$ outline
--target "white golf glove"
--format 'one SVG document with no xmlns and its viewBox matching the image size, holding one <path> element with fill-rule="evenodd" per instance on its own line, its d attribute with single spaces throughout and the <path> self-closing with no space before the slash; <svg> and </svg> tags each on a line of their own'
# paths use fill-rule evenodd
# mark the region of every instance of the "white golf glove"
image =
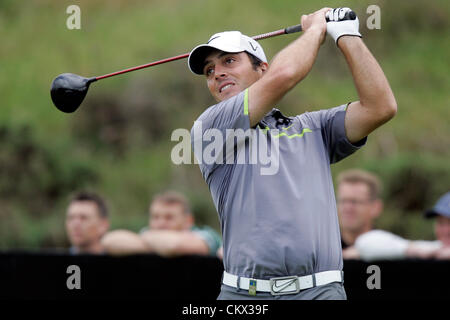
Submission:
<svg viewBox="0 0 450 320">
<path fill-rule="evenodd" d="M 344 8 L 338 8 L 331 10 L 326 13 L 326 17 L 329 21 L 327 23 L 327 33 L 334 39 L 336 44 L 341 36 L 347 35 L 354 36 L 363 37 L 359 32 L 359 21 L 357 16 L 354 20 L 349 20 L 346 17 L 351 10 L 350 8 Z"/>
</svg>

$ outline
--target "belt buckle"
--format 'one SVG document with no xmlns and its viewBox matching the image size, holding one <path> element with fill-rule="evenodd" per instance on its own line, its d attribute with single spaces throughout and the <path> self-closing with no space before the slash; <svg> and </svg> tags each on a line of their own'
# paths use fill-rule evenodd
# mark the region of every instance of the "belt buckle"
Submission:
<svg viewBox="0 0 450 320">
<path fill-rule="evenodd" d="M 299 292 L 300 291 L 300 287 L 299 278 L 296 276 L 288 276 L 284 277 L 278 277 L 269 279 L 271 294 L 275 296 L 277 295 L 281 295 L 294 294 Z M 288 291 L 284 291 L 284 290 L 293 286 L 295 284 L 294 288 Z"/>
</svg>

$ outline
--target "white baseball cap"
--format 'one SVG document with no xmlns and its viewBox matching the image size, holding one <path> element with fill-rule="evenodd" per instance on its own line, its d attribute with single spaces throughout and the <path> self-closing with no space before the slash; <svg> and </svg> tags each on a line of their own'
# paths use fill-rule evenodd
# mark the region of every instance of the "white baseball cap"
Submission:
<svg viewBox="0 0 450 320">
<path fill-rule="evenodd" d="M 191 71 L 196 74 L 203 75 L 204 61 L 209 52 L 211 47 L 229 53 L 247 52 L 256 57 L 262 61 L 267 63 L 267 60 L 264 51 L 257 41 L 245 35 L 238 31 L 224 31 L 226 32 L 217 33 L 210 37 L 210 38 L 206 44 L 202 44 L 194 48 L 191 52 L 188 59 L 188 64 Z"/>
</svg>

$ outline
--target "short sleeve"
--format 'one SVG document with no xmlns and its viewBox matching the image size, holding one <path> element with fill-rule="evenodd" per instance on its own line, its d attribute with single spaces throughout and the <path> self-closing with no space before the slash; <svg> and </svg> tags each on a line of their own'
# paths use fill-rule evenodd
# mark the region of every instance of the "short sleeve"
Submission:
<svg viewBox="0 0 450 320">
<path fill-rule="evenodd" d="M 200 228 L 196 228 L 192 231 L 204 240 L 208 246 L 210 255 L 214 256 L 222 244 L 221 238 L 217 232 L 210 228 L 205 226 L 205 227 Z"/>
<path fill-rule="evenodd" d="M 356 143 L 351 143 L 348 139 L 345 130 L 345 118 L 347 107 L 349 105 L 343 105 L 329 109 L 306 113 L 315 126 L 320 128 L 325 147 L 326 147 L 329 155 L 330 163 L 335 163 L 350 155 L 362 147 L 367 142 L 367 137 L 364 138 Z"/>
</svg>

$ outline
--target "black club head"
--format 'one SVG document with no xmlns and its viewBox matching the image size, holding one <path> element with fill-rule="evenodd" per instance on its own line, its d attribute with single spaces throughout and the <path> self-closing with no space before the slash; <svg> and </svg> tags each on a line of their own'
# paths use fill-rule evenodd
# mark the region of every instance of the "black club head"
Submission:
<svg viewBox="0 0 450 320">
<path fill-rule="evenodd" d="M 69 73 L 61 74 L 54 79 L 51 86 L 51 97 L 54 104 L 60 111 L 67 113 L 71 113 L 75 111 L 79 107 L 87 93 L 90 83 L 97 80 L 94 78 L 85 78 L 81 76 L 75 74 Z"/>
</svg>

